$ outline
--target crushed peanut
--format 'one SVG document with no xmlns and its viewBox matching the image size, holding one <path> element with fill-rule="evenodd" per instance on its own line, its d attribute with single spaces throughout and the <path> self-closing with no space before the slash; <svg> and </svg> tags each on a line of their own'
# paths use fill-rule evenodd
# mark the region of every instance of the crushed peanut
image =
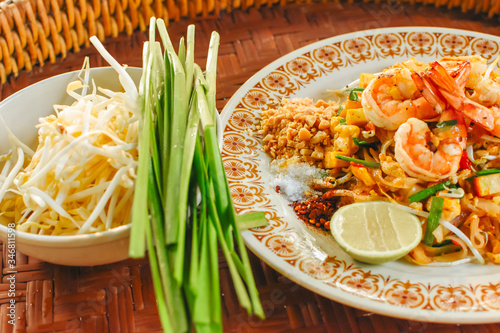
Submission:
<svg viewBox="0 0 500 333">
<path fill-rule="evenodd" d="M 289 159 L 293 157 L 299 157 L 301 162 L 306 162 L 317 167 L 321 168 L 325 167 L 325 153 L 329 151 L 334 145 L 335 133 L 332 129 L 331 124 L 332 118 L 335 118 L 339 106 L 333 102 L 326 102 L 321 100 L 316 102 L 309 98 L 301 99 L 296 98 L 291 100 L 283 99 L 281 105 L 278 109 L 272 109 L 263 112 L 259 132 L 263 137 L 263 150 L 269 154 L 275 159 Z M 348 141 L 343 146 L 351 147 Z"/>
</svg>

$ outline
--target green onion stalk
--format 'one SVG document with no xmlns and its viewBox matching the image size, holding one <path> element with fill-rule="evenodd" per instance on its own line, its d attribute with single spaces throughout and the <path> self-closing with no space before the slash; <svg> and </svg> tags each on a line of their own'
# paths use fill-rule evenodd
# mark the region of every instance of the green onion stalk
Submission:
<svg viewBox="0 0 500 333">
<path fill-rule="evenodd" d="M 433 231 L 439 226 L 439 222 L 442 212 L 444 202 L 444 198 L 435 195 L 432 199 L 431 206 L 428 217 L 427 224 L 422 243 L 428 246 L 432 246 L 434 239 Z"/>
<path fill-rule="evenodd" d="M 363 160 L 361 159 L 350 157 L 338 154 L 334 156 L 336 157 L 335 158 L 349 162 L 351 162 L 363 165 L 364 166 L 372 168 L 379 168 L 380 166 L 380 164 L 376 162 Z"/>
<path fill-rule="evenodd" d="M 145 43 L 143 53 L 143 72 L 139 89 L 139 98 L 141 110 L 139 120 L 139 159 L 132 214 L 132 228 L 129 251 L 130 256 L 134 258 L 142 257 L 148 254 L 160 319 L 165 332 L 222 332 L 222 316 L 219 281 L 218 249 L 224 254 L 240 305 L 249 313 L 264 318 L 264 313 L 255 283 L 246 249 L 240 232 L 241 228 L 253 228 L 266 225 L 267 221 L 263 212 L 253 212 L 237 216 L 232 199 L 217 139 L 216 118 L 216 79 L 219 36 L 215 31 L 211 36 L 205 72 L 194 61 L 195 29 L 192 25 L 188 27 L 186 39 L 182 38 L 176 53 L 163 20 L 152 18 L 150 22 L 149 41 Z"/>
<path fill-rule="evenodd" d="M 435 194 L 440 191 L 444 190 L 452 185 L 450 181 L 444 181 L 446 182 L 439 183 L 418 192 L 414 194 L 409 197 L 410 203 L 417 202 L 421 201 Z"/>
</svg>

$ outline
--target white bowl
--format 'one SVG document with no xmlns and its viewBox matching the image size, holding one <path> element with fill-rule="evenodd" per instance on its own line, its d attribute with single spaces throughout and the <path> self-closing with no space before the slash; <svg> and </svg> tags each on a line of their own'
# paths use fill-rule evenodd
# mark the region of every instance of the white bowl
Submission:
<svg viewBox="0 0 500 333">
<path fill-rule="evenodd" d="M 83 235 L 59 236 L 37 235 L 24 232 L 15 232 L 15 250 L 26 255 L 51 263 L 74 266 L 88 266 L 106 264 L 123 260 L 128 258 L 128 249 L 130 230 L 130 225 L 125 225 L 107 231 Z M 39 118 L 47 116 L 54 113 L 53 104 L 70 104 L 75 100 L 66 94 L 67 83 L 78 80 L 79 71 L 74 71 L 49 78 L 32 85 L 12 95 L 0 103 L 0 112 L 10 130 L 22 141 L 33 148 L 37 147 L 38 135 L 35 125 L 39 123 Z M 121 89 L 116 71 L 109 67 L 90 69 L 90 76 L 99 87 L 115 90 Z M 9 146 L 6 132 L 4 126 L 0 125 L 0 155 L 8 152 Z M 138 85 L 142 71 L 142 68 L 128 68 L 127 71 Z M 0 240 L 7 242 L 8 229 L 3 223 L 0 227 Z"/>
</svg>

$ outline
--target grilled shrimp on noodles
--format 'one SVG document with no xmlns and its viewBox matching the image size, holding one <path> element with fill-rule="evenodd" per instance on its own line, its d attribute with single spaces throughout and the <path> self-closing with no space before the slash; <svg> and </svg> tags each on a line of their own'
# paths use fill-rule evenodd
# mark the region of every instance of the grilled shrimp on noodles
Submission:
<svg viewBox="0 0 500 333">
<path fill-rule="evenodd" d="M 478 83 L 483 80 L 485 72 L 487 72 L 487 68 L 486 59 L 478 55 L 470 55 L 472 56 L 449 57 L 445 57 L 439 60 L 438 61 L 463 88 L 471 89 L 477 86 Z M 418 61 L 414 57 L 396 65 L 396 66 L 408 68 L 411 72 L 423 73 L 428 69 L 429 65 L 428 63 Z M 462 72 L 461 68 L 465 63 L 470 64 L 470 72 Z"/>
<path fill-rule="evenodd" d="M 458 81 L 454 72 L 460 72 L 460 67 L 467 62 L 470 66 L 470 71 L 466 73 L 462 72 L 461 74 L 465 76 L 465 80 L 458 84 L 463 88 L 471 89 L 477 86 L 478 83 L 483 80 L 484 75 L 487 69 L 486 59 L 478 55 L 470 55 L 472 56 L 449 57 L 445 57 L 439 60 L 438 61 L 455 80 Z"/>
<path fill-rule="evenodd" d="M 465 91 L 452 82 L 454 80 L 448 80 L 444 74 L 447 71 L 438 62 L 434 62 L 431 66 L 431 68 L 426 74 L 426 78 L 434 84 L 447 103 L 457 110 L 461 111 L 465 116 L 492 134 L 500 137 L 500 110 L 498 105 L 495 105 L 488 107 L 472 100 L 466 96 Z"/>
<path fill-rule="evenodd" d="M 458 94 L 462 91 L 464 91 L 471 69 L 471 65 L 469 61 L 464 61 L 456 66 L 447 70 L 438 62 L 434 62 L 426 71 L 421 73 L 413 72 L 411 75 L 414 82 L 424 98 L 440 112 L 448 107 L 449 104 L 444 95 L 448 93 L 439 88 L 442 86 L 446 86 L 449 91 L 453 91 L 453 94 Z M 452 106 L 456 109 L 460 106 L 456 103 L 452 103 Z M 434 67 L 439 65 L 439 71 Z M 436 79 L 442 84 L 436 84 Z"/>
<path fill-rule="evenodd" d="M 378 127 L 384 128 L 390 130 L 396 129 L 410 118 L 416 118 L 428 120 L 438 117 L 439 113 L 423 97 L 413 81 L 410 69 L 402 67 L 395 67 L 386 71 L 371 81 L 362 94 L 361 102 L 366 116 Z"/>
<path fill-rule="evenodd" d="M 463 151 L 466 145 L 467 135 L 467 127 L 461 113 L 455 110 L 457 103 L 449 105 L 446 98 L 440 97 L 449 94 L 433 84 L 436 80 L 447 86 L 450 91 L 463 90 L 464 80 L 455 81 L 457 77 L 462 78 L 467 77 L 470 70 L 470 63 L 464 62 L 459 68 L 455 78 L 437 63 L 433 64 L 430 70 L 422 76 L 414 74 L 414 80 L 428 102 L 433 105 L 438 104 L 440 108 L 444 109 L 440 117 L 440 122 L 456 120 L 456 124 L 445 127 L 437 131 L 437 134 L 433 134 L 426 123 L 420 119 L 412 118 L 400 126 L 395 135 L 395 157 L 405 171 L 410 175 L 426 181 L 435 181 L 447 178 L 455 174 L 458 170 Z M 439 70 L 434 69 L 439 65 Z M 430 142 L 436 147 L 431 147 Z"/>
<path fill-rule="evenodd" d="M 462 153 L 466 143 L 467 133 L 466 127 L 463 118 L 460 113 L 452 109 L 449 109 L 442 112 L 440 121 L 456 119 L 457 123 L 434 136 L 426 122 L 416 118 L 411 118 L 399 127 L 395 134 L 395 157 L 407 174 L 422 180 L 429 181 L 436 181 L 447 178 L 455 174 L 458 170 Z M 431 146 L 428 142 L 435 142 L 435 151 Z"/>
</svg>

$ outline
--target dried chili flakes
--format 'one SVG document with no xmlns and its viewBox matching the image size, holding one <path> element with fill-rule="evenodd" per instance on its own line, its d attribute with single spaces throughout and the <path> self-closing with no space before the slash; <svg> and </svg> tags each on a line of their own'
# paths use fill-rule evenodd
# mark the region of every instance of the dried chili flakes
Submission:
<svg viewBox="0 0 500 333">
<path fill-rule="evenodd" d="M 294 202 L 292 205 L 298 217 L 303 221 L 314 226 L 321 228 L 325 230 L 330 230 L 330 220 L 334 213 L 338 208 L 339 198 L 335 197 L 329 198 L 317 197 L 301 202 Z"/>
</svg>

